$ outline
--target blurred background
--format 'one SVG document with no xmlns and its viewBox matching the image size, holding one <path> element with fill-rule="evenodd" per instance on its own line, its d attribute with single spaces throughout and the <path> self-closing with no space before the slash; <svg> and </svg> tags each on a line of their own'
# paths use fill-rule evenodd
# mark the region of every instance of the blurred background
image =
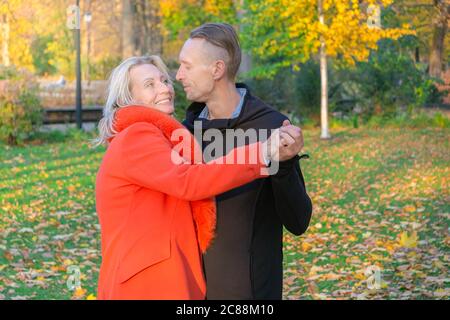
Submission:
<svg viewBox="0 0 450 320">
<path fill-rule="evenodd" d="M 450 131 L 450 71 L 449 0 L 141 0 L 26 0 L 0 0 L 0 299 L 94 299 L 100 259 L 99 227 L 95 211 L 94 190 L 95 176 L 105 149 L 89 147 L 101 112 L 109 73 L 123 59 L 133 55 L 158 54 L 176 75 L 178 53 L 191 30 L 205 22 L 228 22 L 239 32 L 244 55 L 238 80 L 249 85 L 253 93 L 287 115 L 305 131 L 305 150 L 312 157 L 300 163 L 315 207 L 310 229 L 300 239 L 285 234 L 285 299 L 410 299 L 449 298 L 448 245 Z M 77 45 L 79 44 L 81 97 L 81 131 L 76 126 Z M 188 103 L 180 85 L 176 83 L 176 117 L 182 121 Z"/>
</svg>

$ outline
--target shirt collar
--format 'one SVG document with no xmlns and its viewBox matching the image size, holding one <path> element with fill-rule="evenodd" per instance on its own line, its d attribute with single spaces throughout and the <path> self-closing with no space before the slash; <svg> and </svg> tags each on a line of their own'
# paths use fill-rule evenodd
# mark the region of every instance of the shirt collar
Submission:
<svg viewBox="0 0 450 320">
<path fill-rule="evenodd" d="M 240 100 L 238 104 L 233 112 L 231 116 L 231 119 L 234 119 L 238 117 L 239 116 L 242 109 L 243 104 L 245 96 L 247 92 L 247 89 L 245 88 L 236 88 L 236 89 L 240 96 Z M 209 117 L 209 112 L 207 106 L 205 106 L 201 112 L 198 117 L 200 119 L 208 119 Z"/>
</svg>

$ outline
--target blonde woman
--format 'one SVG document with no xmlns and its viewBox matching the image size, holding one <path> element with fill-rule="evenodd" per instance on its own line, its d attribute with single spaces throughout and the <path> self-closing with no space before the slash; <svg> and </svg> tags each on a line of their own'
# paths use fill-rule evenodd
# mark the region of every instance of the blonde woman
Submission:
<svg viewBox="0 0 450 320">
<path fill-rule="evenodd" d="M 96 205 L 101 227 L 101 240 L 102 262 L 99 276 L 98 299 L 205 299 L 205 281 L 202 269 L 201 253 L 207 249 L 214 235 L 215 219 L 215 204 L 213 196 L 267 175 L 262 155 L 275 156 L 279 145 L 275 134 L 264 143 L 258 143 L 235 149 L 222 159 L 206 164 L 193 160 L 201 158 L 201 149 L 186 129 L 170 115 L 174 112 L 174 90 L 165 65 L 158 56 L 128 58 L 114 69 L 110 77 L 107 100 L 99 126 L 98 144 L 105 144 L 107 149 L 96 178 Z M 258 162 L 253 164 L 229 164 L 237 152 L 258 153 Z M 173 137 L 181 135 L 183 139 L 192 138 L 189 144 L 189 152 L 177 150 Z M 266 147 L 270 143 L 272 148 Z"/>
</svg>

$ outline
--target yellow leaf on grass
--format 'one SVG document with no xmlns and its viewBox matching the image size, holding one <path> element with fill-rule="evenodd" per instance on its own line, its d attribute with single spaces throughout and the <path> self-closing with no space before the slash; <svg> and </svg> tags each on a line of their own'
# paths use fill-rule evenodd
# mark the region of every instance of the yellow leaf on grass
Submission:
<svg viewBox="0 0 450 320">
<path fill-rule="evenodd" d="M 378 261 L 386 259 L 381 255 L 375 254 L 370 254 L 370 258 L 373 260 L 374 260 Z"/>
<path fill-rule="evenodd" d="M 434 292 L 434 296 L 437 297 L 444 297 L 449 295 L 448 291 L 447 291 L 444 289 L 440 288 L 438 289 Z"/>
<path fill-rule="evenodd" d="M 354 275 L 356 279 L 360 280 L 364 280 L 368 278 L 367 277 L 364 273 L 360 272 L 356 272 L 358 273 L 354 273 L 356 274 Z"/>
<path fill-rule="evenodd" d="M 385 244 L 385 247 L 389 253 L 391 253 L 396 249 L 394 248 L 398 245 L 396 243 L 392 242 L 393 243 L 389 242 Z"/>
<path fill-rule="evenodd" d="M 302 251 L 306 252 L 310 250 L 312 247 L 312 245 L 306 242 L 303 242 L 301 245 Z"/>
<path fill-rule="evenodd" d="M 64 265 L 67 266 L 72 265 L 73 264 L 72 260 L 68 259 L 65 259 L 63 262 Z"/>
<path fill-rule="evenodd" d="M 416 207 L 413 205 L 408 205 L 403 208 L 405 212 L 412 212 L 416 211 Z"/>
<path fill-rule="evenodd" d="M 86 298 L 86 300 L 96 300 L 96 296 L 92 294 L 89 294 Z"/>
<path fill-rule="evenodd" d="M 407 248 L 413 248 L 417 246 L 418 237 L 416 232 L 412 232 L 410 236 L 409 235 L 407 231 L 401 233 L 399 242 L 400 246 Z"/>
<path fill-rule="evenodd" d="M 84 296 L 86 294 L 87 290 L 82 288 L 83 287 L 77 287 L 73 294 L 73 298 L 80 298 Z"/>
<path fill-rule="evenodd" d="M 64 266 L 51 266 L 50 269 L 53 273 L 54 272 L 66 271 L 66 267 Z"/>
</svg>

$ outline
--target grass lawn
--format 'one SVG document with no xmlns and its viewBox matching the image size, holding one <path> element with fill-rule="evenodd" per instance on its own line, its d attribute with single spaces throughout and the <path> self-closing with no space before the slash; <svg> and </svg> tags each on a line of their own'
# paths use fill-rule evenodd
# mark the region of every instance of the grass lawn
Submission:
<svg viewBox="0 0 450 320">
<path fill-rule="evenodd" d="M 284 299 L 368 299 L 373 298 L 402 299 L 449 299 L 449 269 L 450 159 L 450 129 L 397 129 L 375 130 L 352 129 L 335 132 L 332 141 L 321 141 L 317 130 L 304 130 L 305 150 L 311 158 L 301 160 L 301 165 L 313 204 L 313 216 L 308 232 L 299 238 L 285 233 Z M 100 260 L 100 232 L 95 210 L 94 187 L 95 177 L 105 149 L 91 149 L 88 145 L 88 135 L 73 133 L 66 136 L 53 134 L 49 142 L 41 144 L 36 139 L 33 145 L 12 148 L 0 144 L 0 299 L 79 299 L 94 298 Z M 74 273 L 72 265 L 78 267 L 81 274 L 81 290 L 68 290 L 67 282 L 72 280 Z M 371 277 L 378 279 L 370 290 Z"/>
</svg>

